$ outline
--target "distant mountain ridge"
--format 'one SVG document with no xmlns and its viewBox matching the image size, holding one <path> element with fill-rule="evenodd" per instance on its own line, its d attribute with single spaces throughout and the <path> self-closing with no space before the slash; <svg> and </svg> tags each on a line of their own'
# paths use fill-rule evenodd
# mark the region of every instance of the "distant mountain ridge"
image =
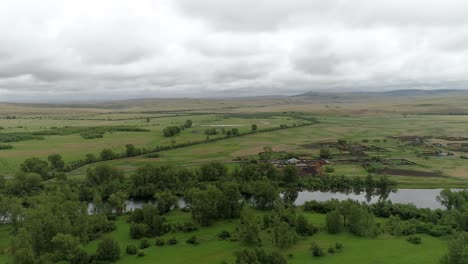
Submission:
<svg viewBox="0 0 468 264">
<path fill-rule="evenodd" d="M 443 96 L 464 95 L 468 95 L 468 90 L 450 89 L 423 90 L 421 89 L 402 89 L 400 90 L 380 91 L 366 92 L 362 91 L 350 92 L 329 92 L 313 91 L 293 96 L 293 97 L 298 98 L 311 100 L 332 101 L 354 101 L 366 99 L 393 98 L 424 97 Z"/>
<path fill-rule="evenodd" d="M 459 93 L 468 93 L 468 90 L 456 89 L 438 89 L 434 90 L 412 89 L 398 89 L 400 90 L 378 91 L 367 92 L 365 91 L 341 92 L 331 92 L 315 91 L 307 92 L 300 94 L 294 96 L 303 96 L 323 94 L 336 95 L 361 95 L 365 94 L 370 95 L 392 95 L 397 96 L 420 95 L 431 95 L 436 94 Z"/>
</svg>

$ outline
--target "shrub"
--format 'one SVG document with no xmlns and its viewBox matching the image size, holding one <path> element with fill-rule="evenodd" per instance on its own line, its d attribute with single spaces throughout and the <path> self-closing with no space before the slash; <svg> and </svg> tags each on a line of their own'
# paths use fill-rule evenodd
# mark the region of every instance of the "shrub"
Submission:
<svg viewBox="0 0 468 264">
<path fill-rule="evenodd" d="M 320 158 L 327 159 L 329 159 L 331 157 L 331 153 L 329 149 L 320 149 Z"/>
<path fill-rule="evenodd" d="M 188 244 L 196 245 L 200 243 L 198 239 L 197 239 L 195 235 L 193 236 L 187 240 L 186 241 L 187 245 Z"/>
<path fill-rule="evenodd" d="M 165 245 L 165 241 L 161 239 L 157 239 L 155 243 L 156 246 L 164 246 Z"/>
<path fill-rule="evenodd" d="M 159 158 L 160 156 L 160 154 L 158 153 L 150 153 L 144 156 L 147 158 Z"/>
<path fill-rule="evenodd" d="M 223 230 L 218 234 L 218 238 L 222 240 L 225 240 L 230 238 L 231 236 L 230 232 L 226 231 L 227 230 Z"/>
<path fill-rule="evenodd" d="M 135 255 L 138 251 L 137 247 L 133 244 L 131 244 L 127 246 L 126 249 L 126 253 L 131 255 Z"/>
<path fill-rule="evenodd" d="M 148 248 L 150 245 L 150 243 L 148 239 L 146 238 L 145 238 L 141 240 L 140 243 L 140 248 L 143 249 Z"/>
<path fill-rule="evenodd" d="M 0 144 L 0 150 L 4 150 L 11 149 L 14 147 L 11 145 Z"/>
<path fill-rule="evenodd" d="M 336 241 L 335 247 L 337 251 L 342 251 L 343 247 L 343 245 L 341 243 L 337 242 Z"/>
<path fill-rule="evenodd" d="M 409 236 L 407 239 L 407 241 L 413 244 L 421 244 L 422 242 L 422 241 L 421 237 L 417 236 Z"/>
<path fill-rule="evenodd" d="M 96 254 L 96 259 L 100 261 L 107 262 L 113 262 L 117 261 L 120 257 L 120 248 L 118 243 L 113 238 L 109 237 L 104 237 L 98 245 L 98 248 Z"/>
<path fill-rule="evenodd" d="M 130 237 L 133 239 L 138 239 L 142 238 L 147 234 L 148 228 L 146 224 L 138 223 L 132 223 L 130 227 Z"/>
<path fill-rule="evenodd" d="M 137 256 L 140 257 L 144 257 L 145 255 L 146 254 L 142 251 L 140 251 Z"/>
<path fill-rule="evenodd" d="M 191 222 L 187 222 L 183 224 L 181 228 L 181 231 L 186 232 L 190 232 L 198 230 L 198 227 L 194 224 Z"/>
<path fill-rule="evenodd" d="M 333 254 L 337 251 L 336 250 L 335 247 L 329 247 L 328 249 L 328 253 Z"/>
<path fill-rule="evenodd" d="M 315 243 L 313 243 L 311 248 L 313 256 L 318 257 L 323 256 L 324 254 L 323 250 Z"/>
<path fill-rule="evenodd" d="M 325 168 L 325 172 L 330 173 L 332 173 L 336 170 L 334 168 L 330 166 L 326 166 Z"/>
<path fill-rule="evenodd" d="M 169 239 L 167 243 L 169 244 L 167 245 L 174 245 L 178 243 L 178 240 L 174 237 L 170 239 Z"/>
</svg>

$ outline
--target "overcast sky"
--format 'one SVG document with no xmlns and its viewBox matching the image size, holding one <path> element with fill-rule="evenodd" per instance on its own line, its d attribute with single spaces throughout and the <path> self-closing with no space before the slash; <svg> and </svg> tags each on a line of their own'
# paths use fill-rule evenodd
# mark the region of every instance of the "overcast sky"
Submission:
<svg viewBox="0 0 468 264">
<path fill-rule="evenodd" d="M 2 0 L 0 4 L 0 101 L 113 99 L 147 97 L 183 97 L 236 96 L 280 94 L 292 94 L 313 90 L 367 90 L 456 88 L 465 89 L 468 83 L 468 1 L 464 0 L 319 0 L 186 0 L 122 1 L 116 0 L 42 1 Z"/>
</svg>

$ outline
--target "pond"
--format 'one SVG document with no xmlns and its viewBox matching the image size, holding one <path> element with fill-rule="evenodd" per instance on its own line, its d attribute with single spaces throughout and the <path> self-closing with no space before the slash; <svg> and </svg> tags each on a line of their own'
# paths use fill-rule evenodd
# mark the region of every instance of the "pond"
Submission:
<svg viewBox="0 0 468 264">
<path fill-rule="evenodd" d="M 394 203 L 409 204 L 413 204 L 419 208 L 443 209 L 445 208 L 435 199 L 443 189 L 398 189 L 397 191 L 389 194 L 387 199 Z M 379 200 L 379 196 L 375 195 L 366 198 L 366 193 L 362 192 L 360 194 L 323 191 L 300 191 L 294 203 L 296 205 L 302 205 L 307 201 L 313 200 L 320 201 L 325 201 L 333 199 L 342 200 L 352 199 L 360 202 L 375 203 Z"/>
</svg>

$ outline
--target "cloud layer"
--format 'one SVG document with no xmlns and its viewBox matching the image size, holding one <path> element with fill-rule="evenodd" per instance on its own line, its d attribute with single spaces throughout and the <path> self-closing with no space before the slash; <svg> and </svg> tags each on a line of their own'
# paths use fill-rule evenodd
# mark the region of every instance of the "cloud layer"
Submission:
<svg viewBox="0 0 468 264">
<path fill-rule="evenodd" d="M 310 90 L 374 90 L 418 88 L 467 88 L 468 76 L 468 2 L 451 0 L 442 1 L 364 0 L 271 0 L 249 1 L 189 0 L 127 1 L 120 0 L 98 1 L 41 1 L 3 0 L 0 4 L 0 100 L 51 100 L 109 99 L 141 97 L 221 96 L 292 94 Z"/>
</svg>

